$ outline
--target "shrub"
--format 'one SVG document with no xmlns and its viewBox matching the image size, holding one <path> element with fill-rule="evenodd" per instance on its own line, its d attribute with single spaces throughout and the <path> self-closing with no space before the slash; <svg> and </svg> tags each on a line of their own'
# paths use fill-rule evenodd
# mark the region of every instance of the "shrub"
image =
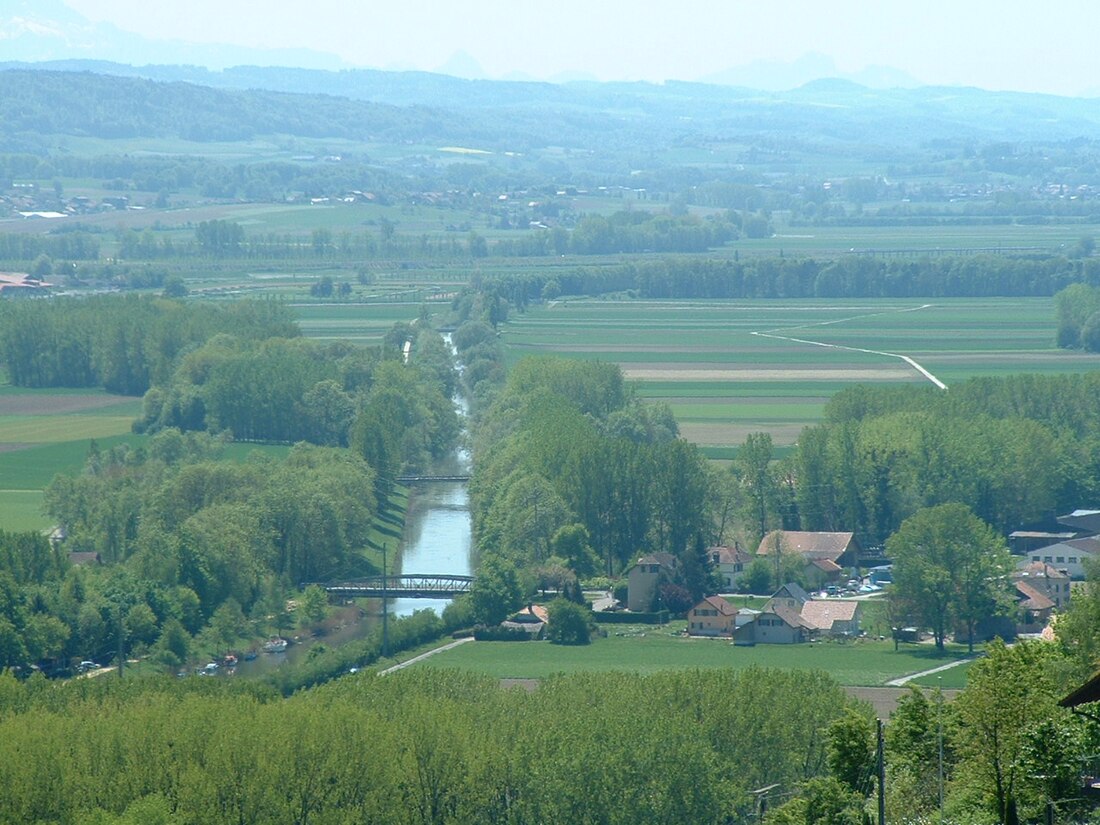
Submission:
<svg viewBox="0 0 1100 825">
<path fill-rule="evenodd" d="M 559 598 L 550 603 L 548 610 L 549 614 L 549 623 L 547 631 L 550 641 L 555 644 L 572 645 L 586 645 L 590 643 L 591 637 L 591 611 L 571 601 Z"/>
</svg>

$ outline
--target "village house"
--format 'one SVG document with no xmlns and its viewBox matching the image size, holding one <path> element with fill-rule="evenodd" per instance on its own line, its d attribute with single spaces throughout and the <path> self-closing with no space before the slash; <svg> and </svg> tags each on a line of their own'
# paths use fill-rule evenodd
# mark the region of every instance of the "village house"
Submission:
<svg viewBox="0 0 1100 825">
<path fill-rule="evenodd" d="M 1056 609 L 1061 610 L 1068 606 L 1071 593 L 1071 578 L 1067 572 L 1046 563 L 1024 560 L 1013 574 L 1013 581 L 1018 582 L 1025 582 L 1032 588 L 1050 600 Z"/>
<path fill-rule="evenodd" d="M 708 596 L 689 611 L 688 616 L 688 634 L 696 636 L 732 636 L 736 628 L 736 621 L 738 610 L 727 600 L 719 596 Z"/>
<path fill-rule="evenodd" d="M 737 589 L 740 581 L 746 572 L 754 557 L 735 542 L 732 548 L 724 545 L 707 548 L 706 552 L 713 569 L 720 576 L 724 586 L 730 591 Z"/>
<path fill-rule="evenodd" d="M 739 645 L 768 644 L 790 644 L 808 641 L 818 636 L 858 636 L 861 631 L 860 623 L 862 606 L 860 602 L 848 600 L 813 600 L 798 584 L 788 583 L 775 593 L 758 615 L 737 626 L 735 632 L 735 643 Z"/>
<path fill-rule="evenodd" d="M 812 590 L 819 590 L 840 580 L 844 569 L 834 561 L 827 558 L 809 560 L 803 567 L 803 579 Z"/>
<path fill-rule="evenodd" d="M 517 612 L 501 623 L 501 627 L 522 631 L 535 639 L 540 639 L 549 620 L 548 611 L 544 606 L 530 604 L 525 608 Z"/>
<path fill-rule="evenodd" d="M 655 607 L 659 584 L 673 577 L 677 564 L 676 559 L 672 554 L 660 552 L 641 557 L 627 572 L 627 584 L 628 588 L 627 609 L 633 612 L 649 612 Z"/>
<path fill-rule="evenodd" d="M 1055 607 L 1055 603 L 1026 580 L 1017 579 L 1014 583 L 1018 608 L 1020 613 L 1017 633 L 1039 633 L 1048 625 Z"/>
<path fill-rule="evenodd" d="M 791 582 L 784 585 L 772 595 L 771 599 L 765 605 L 765 610 L 777 604 L 794 611 L 800 613 L 804 604 L 811 600 L 808 593 L 796 583 Z"/>
</svg>

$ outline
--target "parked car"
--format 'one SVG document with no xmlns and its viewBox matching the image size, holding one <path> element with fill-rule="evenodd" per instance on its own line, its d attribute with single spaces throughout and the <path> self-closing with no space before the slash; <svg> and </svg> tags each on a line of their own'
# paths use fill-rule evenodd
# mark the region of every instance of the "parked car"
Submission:
<svg viewBox="0 0 1100 825">
<path fill-rule="evenodd" d="M 87 660 L 80 662 L 75 669 L 79 673 L 84 673 L 93 670 L 99 669 L 100 665 L 93 661 Z"/>
</svg>

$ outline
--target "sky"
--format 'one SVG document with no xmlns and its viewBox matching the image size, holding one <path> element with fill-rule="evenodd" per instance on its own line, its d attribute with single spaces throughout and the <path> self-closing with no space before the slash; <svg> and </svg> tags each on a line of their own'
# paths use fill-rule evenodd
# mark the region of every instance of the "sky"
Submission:
<svg viewBox="0 0 1100 825">
<path fill-rule="evenodd" d="M 1073 95 L 1100 87 L 1100 50 L 1095 44 L 1100 5 L 1096 0 L 691 0 L 363 0 L 312 0 L 304 4 L 281 0 L 188 0 L 186 5 L 135 0 L 63 0 L 67 6 L 85 16 L 146 37 L 267 48 L 305 48 L 337 55 L 345 66 L 436 70 L 461 51 L 469 54 L 491 78 L 520 73 L 544 80 L 565 73 L 583 73 L 601 80 L 696 80 L 757 61 L 791 62 L 810 53 L 831 57 L 841 75 L 880 65 L 903 71 L 923 84 L 979 86 L 983 88 Z"/>
</svg>

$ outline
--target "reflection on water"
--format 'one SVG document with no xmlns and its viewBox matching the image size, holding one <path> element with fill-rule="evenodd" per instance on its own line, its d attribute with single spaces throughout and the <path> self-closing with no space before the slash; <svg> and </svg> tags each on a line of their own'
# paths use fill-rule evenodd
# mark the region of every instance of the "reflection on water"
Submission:
<svg viewBox="0 0 1100 825">
<path fill-rule="evenodd" d="M 420 486 L 415 492 L 408 514 L 400 552 L 393 572 L 405 574 L 441 574 L 470 575 L 470 552 L 471 538 L 468 496 L 465 483 L 429 483 Z M 407 615 L 419 609 L 432 609 L 441 614 L 449 600 L 407 599 L 394 599 L 389 607 L 392 614 Z"/>
</svg>

